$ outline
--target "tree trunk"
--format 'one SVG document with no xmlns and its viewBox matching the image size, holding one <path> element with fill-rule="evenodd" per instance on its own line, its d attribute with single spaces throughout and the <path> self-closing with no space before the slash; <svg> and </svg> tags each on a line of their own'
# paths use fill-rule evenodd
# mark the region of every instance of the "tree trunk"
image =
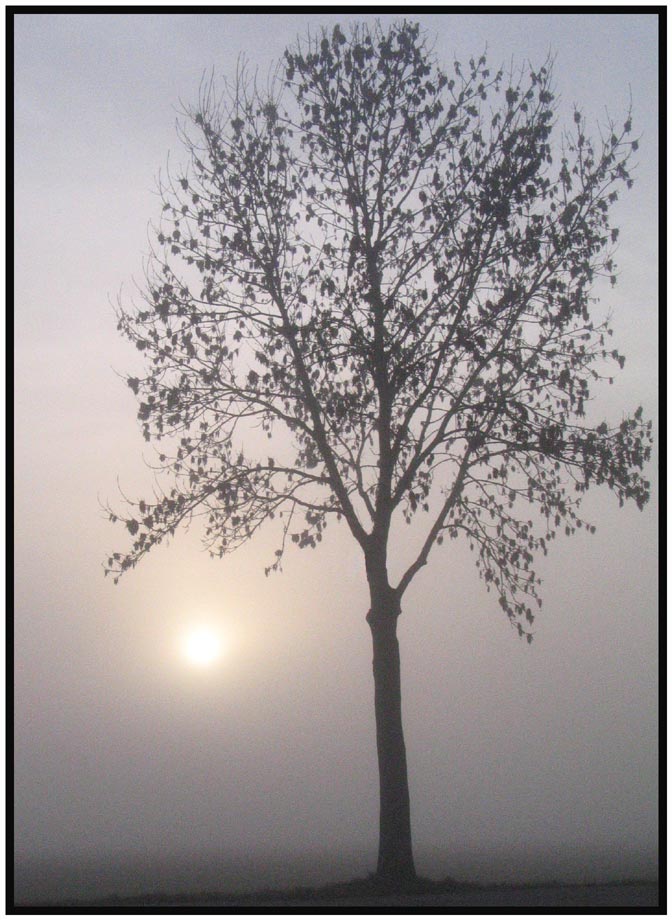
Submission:
<svg viewBox="0 0 672 920">
<path fill-rule="evenodd" d="M 399 645 L 396 633 L 397 620 L 400 610 L 397 598 L 389 596 L 375 599 L 367 616 L 373 639 L 373 665 L 377 746 L 380 784 L 380 824 L 377 875 L 380 880 L 390 884 L 401 884 L 416 878 L 412 849 L 410 818 L 410 805 L 405 746 L 402 725 Z"/>
</svg>

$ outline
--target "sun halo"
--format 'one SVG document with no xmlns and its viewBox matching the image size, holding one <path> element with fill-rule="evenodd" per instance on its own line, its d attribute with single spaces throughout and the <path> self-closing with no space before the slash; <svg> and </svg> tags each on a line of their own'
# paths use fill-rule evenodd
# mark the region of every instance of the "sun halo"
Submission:
<svg viewBox="0 0 672 920">
<path fill-rule="evenodd" d="M 213 665 L 221 656 L 222 650 L 222 643 L 219 634 L 213 629 L 209 627 L 196 627 L 189 630 L 185 635 L 183 641 L 183 653 L 189 663 L 193 666 L 201 668 L 206 668 Z"/>
</svg>

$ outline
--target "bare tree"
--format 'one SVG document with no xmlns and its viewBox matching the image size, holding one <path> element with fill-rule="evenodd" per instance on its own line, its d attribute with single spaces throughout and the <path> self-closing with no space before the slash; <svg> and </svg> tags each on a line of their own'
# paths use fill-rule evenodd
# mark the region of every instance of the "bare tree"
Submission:
<svg viewBox="0 0 672 920">
<path fill-rule="evenodd" d="M 202 515 L 208 549 L 220 557 L 252 538 L 263 523 L 275 519 L 279 546 L 265 573 L 280 568 L 287 546 L 315 547 L 330 519 L 343 519 L 360 547 L 369 588 L 380 790 L 379 878 L 397 883 L 414 877 L 396 626 L 405 592 L 438 543 L 465 536 L 474 552 L 481 575 L 519 634 L 529 640 L 539 596 L 533 561 L 561 528 L 569 535 L 586 524 L 577 516 L 581 498 L 590 485 L 606 483 L 622 501 L 647 502 L 650 487 L 640 472 L 650 453 L 650 428 L 640 408 L 614 426 L 585 421 L 591 385 L 625 360 L 608 345 L 609 324 L 591 317 L 591 290 L 599 276 L 615 276 L 609 211 L 621 188 L 630 185 L 631 117 L 592 144 L 579 111 L 557 149 L 550 146 L 555 114 L 549 60 L 537 70 L 491 72 L 484 56 L 444 73 L 416 25 L 404 21 L 388 30 L 358 26 L 298 42 L 264 90 L 242 70 L 221 94 L 207 82 L 181 131 L 191 161 L 185 170 L 161 183 L 163 215 L 141 305 L 119 309 L 119 330 L 147 355 L 146 377 L 130 379 L 146 441 L 160 442 L 159 464 L 171 487 L 109 516 L 124 523 L 134 540 L 129 551 L 112 555 L 106 567 L 117 578 L 183 523 Z M 388 576 L 388 544 L 394 515 L 422 529 L 421 548 L 394 585 Z M 241 432 L 255 425 L 273 441 L 249 456 L 241 449 Z"/>
</svg>

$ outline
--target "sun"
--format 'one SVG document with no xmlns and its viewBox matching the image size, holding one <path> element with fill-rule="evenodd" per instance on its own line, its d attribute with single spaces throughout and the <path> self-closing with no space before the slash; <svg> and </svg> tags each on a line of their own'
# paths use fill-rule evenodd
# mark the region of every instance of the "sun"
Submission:
<svg viewBox="0 0 672 920">
<path fill-rule="evenodd" d="M 198 667 L 208 667 L 212 665 L 220 658 L 222 651 L 222 644 L 220 636 L 214 629 L 207 627 L 196 627 L 186 633 L 183 642 L 183 652 L 189 663 Z"/>
</svg>

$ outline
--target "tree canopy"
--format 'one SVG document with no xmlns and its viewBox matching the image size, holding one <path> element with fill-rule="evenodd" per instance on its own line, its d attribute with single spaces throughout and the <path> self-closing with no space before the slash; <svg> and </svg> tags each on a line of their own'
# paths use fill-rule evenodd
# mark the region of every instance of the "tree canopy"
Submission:
<svg viewBox="0 0 672 920">
<path fill-rule="evenodd" d="M 610 211 L 621 190 L 631 185 L 630 162 L 637 145 L 629 115 L 591 142 L 578 109 L 569 130 L 557 136 L 551 60 L 536 69 L 492 70 L 484 55 L 444 71 L 417 25 L 402 21 L 388 31 L 357 25 L 346 35 L 339 27 L 297 43 L 263 86 L 242 67 L 221 93 L 213 80 L 203 82 L 197 104 L 186 111 L 181 133 L 189 163 L 159 182 L 163 206 L 140 305 L 119 305 L 118 329 L 147 356 L 144 376 L 130 378 L 145 439 L 158 447 L 157 491 L 153 497 L 110 512 L 132 535 L 131 548 L 111 555 L 105 568 L 116 578 L 193 517 L 203 516 L 205 543 L 215 556 L 233 551 L 274 518 L 279 542 L 265 572 L 279 568 L 288 546 L 315 547 L 330 519 L 343 519 L 367 556 L 386 543 L 395 514 L 422 529 L 421 549 L 408 561 L 395 590 L 399 600 L 435 545 L 463 535 L 473 548 L 481 575 L 520 634 L 529 636 L 539 598 L 534 559 L 559 532 L 589 526 L 580 517 L 580 500 L 591 485 L 607 484 L 620 499 L 646 504 L 650 486 L 641 473 L 650 455 L 651 426 L 640 407 L 615 423 L 591 421 L 586 414 L 593 387 L 625 361 L 610 342 L 609 320 L 595 318 L 591 295 L 599 278 L 617 279 Z"/>
</svg>

